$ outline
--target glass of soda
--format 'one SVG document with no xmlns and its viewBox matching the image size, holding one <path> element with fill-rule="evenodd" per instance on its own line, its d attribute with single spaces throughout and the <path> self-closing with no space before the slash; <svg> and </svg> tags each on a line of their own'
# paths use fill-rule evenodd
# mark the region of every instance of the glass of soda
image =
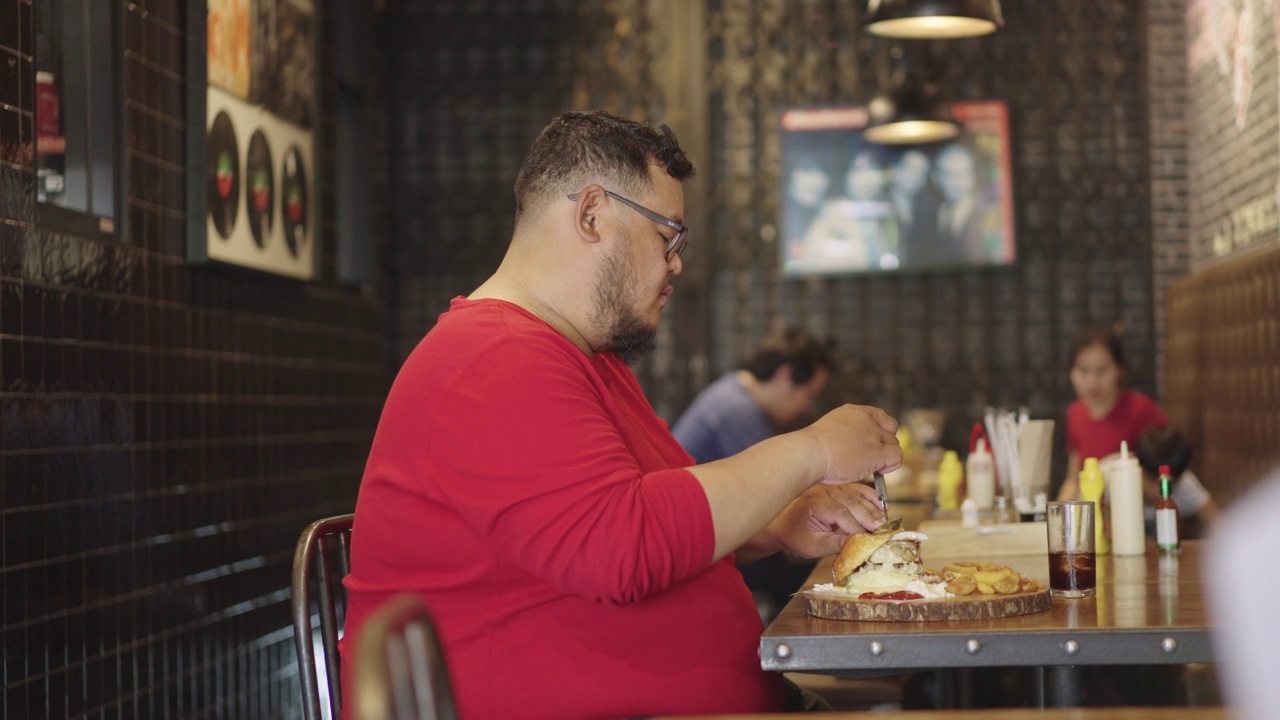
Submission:
<svg viewBox="0 0 1280 720">
<path fill-rule="evenodd" d="M 1050 589 L 1051 596 L 1058 598 L 1083 598 L 1096 596 L 1095 534 L 1094 524 L 1096 520 L 1095 505 L 1090 501 L 1048 502 L 1046 516 Z"/>
</svg>

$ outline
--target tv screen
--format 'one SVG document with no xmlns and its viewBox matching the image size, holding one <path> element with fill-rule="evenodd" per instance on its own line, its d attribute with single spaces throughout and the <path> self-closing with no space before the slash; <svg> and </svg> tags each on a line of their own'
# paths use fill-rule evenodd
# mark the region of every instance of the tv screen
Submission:
<svg viewBox="0 0 1280 720">
<path fill-rule="evenodd" d="M 782 188 L 781 219 L 781 265 L 785 275 L 893 272 L 1011 264 L 1015 259 L 1007 106 L 1001 101 L 954 102 L 953 114 L 962 131 L 952 140 L 924 145 L 890 146 L 867 142 L 862 135 L 869 115 L 862 106 L 795 108 L 781 113 Z"/>
</svg>

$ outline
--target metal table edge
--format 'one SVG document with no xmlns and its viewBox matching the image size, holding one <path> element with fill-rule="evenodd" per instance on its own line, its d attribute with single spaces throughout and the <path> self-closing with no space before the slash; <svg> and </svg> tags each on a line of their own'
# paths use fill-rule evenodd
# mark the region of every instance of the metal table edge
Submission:
<svg viewBox="0 0 1280 720">
<path fill-rule="evenodd" d="M 1168 664 L 1205 663 L 1214 662 L 1208 627 L 1198 628 L 1090 628 L 1039 632 L 979 633 L 952 632 L 905 636 L 891 632 L 860 635 L 762 636 L 759 651 L 762 669 L 779 672 L 856 673 L 882 674 L 888 670 L 906 671 L 923 668 L 1005 666 Z"/>
</svg>

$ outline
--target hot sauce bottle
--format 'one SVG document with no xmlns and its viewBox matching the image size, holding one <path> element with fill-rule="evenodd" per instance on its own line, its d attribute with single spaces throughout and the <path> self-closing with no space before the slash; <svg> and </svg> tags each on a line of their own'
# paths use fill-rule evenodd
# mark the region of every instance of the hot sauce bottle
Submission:
<svg viewBox="0 0 1280 720">
<path fill-rule="evenodd" d="M 1178 506 L 1170 496 L 1170 487 L 1172 480 L 1170 466 L 1161 464 L 1159 471 L 1161 498 L 1156 507 L 1156 541 L 1158 549 L 1162 552 L 1170 553 L 1179 551 L 1178 526 Z"/>
</svg>

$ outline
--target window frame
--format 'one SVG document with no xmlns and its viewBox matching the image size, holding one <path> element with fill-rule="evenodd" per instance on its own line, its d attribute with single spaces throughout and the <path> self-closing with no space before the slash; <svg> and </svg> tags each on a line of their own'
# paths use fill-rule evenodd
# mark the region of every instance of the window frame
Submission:
<svg viewBox="0 0 1280 720">
<path fill-rule="evenodd" d="M 124 112 L 127 90 L 123 70 L 124 26 L 123 9 L 119 3 L 106 3 L 106 10 L 111 32 L 105 34 L 106 52 L 111 59 L 104 76 L 102 71 L 91 73 L 86 83 L 86 97 L 91 100 L 98 96 L 94 89 L 104 82 L 110 91 L 101 95 L 109 98 L 107 112 L 113 120 L 114 128 L 109 136 L 112 147 L 105 152 L 112 165 L 109 176 L 112 184 L 111 217 L 93 213 L 93 171 L 89 171 L 88 203 L 90 209 L 82 210 L 39 199 L 38 187 L 34 204 L 35 224 L 40 227 L 81 235 L 107 238 L 126 237 L 126 214 L 128 191 L 127 174 L 124 170 L 127 154 L 127 134 Z M 38 171 L 34 182 L 39 183 L 40 158 L 37 140 L 34 136 L 38 110 L 33 99 L 32 111 L 33 127 L 33 170 Z M 37 53 L 31 56 L 31 87 L 35 87 L 35 74 L 40 71 Z M 32 23 L 36 22 L 37 4 L 52 4 L 56 0 L 33 0 Z M 95 154 L 89 145 L 86 151 L 91 164 Z M 85 63 L 95 67 L 91 52 Z M 98 0 L 88 0 L 87 5 L 97 5 Z M 87 33 L 94 41 L 99 35 Z M 86 126 L 92 122 L 86 113 Z M 86 133 L 91 135 L 91 129 L 86 128 Z"/>
</svg>

